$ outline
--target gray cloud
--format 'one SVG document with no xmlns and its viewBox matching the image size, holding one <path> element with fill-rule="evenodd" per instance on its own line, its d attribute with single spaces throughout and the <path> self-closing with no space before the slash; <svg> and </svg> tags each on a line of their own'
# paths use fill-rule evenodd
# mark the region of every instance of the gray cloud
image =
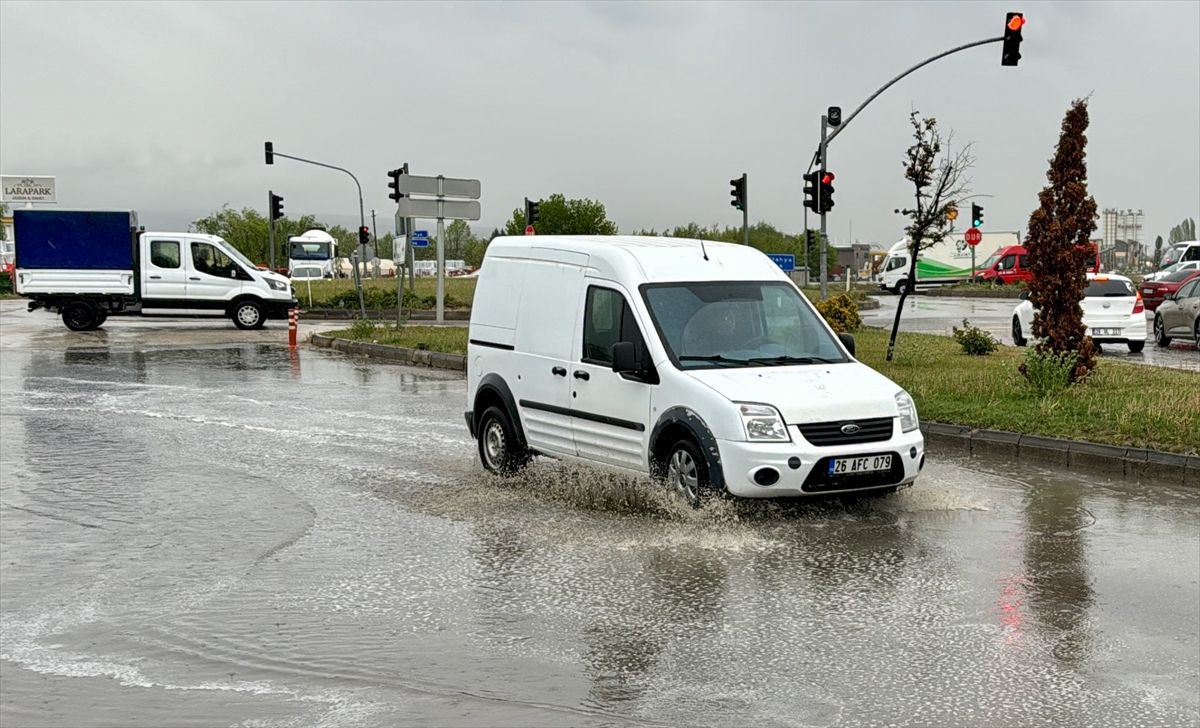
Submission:
<svg viewBox="0 0 1200 728">
<path fill-rule="evenodd" d="M 688 222 L 735 224 L 741 219 L 728 204 L 728 178 L 750 174 L 751 215 L 793 231 L 802 229 L 801 174 L 815 146 L 819 113 L 831 103 L 849 110 L 900 69 L 953 45 L 999 33 L 1009 3 L 211 3 L 63 4 L 0 3 L 0 165 L 5 173 L 55 174 L 62 204 L 77 207 L 133 207 L 154 227 L 176 227 L 225 204 L 263 208 L 268 187 L 284 195 L 289 214 L 314 212 L 334 222 L 356 224 L 357 201 L 350 181 L 332 172 L 280 160 L 273 168 L 262 164 L 262 141 L 272 139 L 278 150 L 350 167 L 362 178 L 368 206 L 389 219 L 385 171 L 407 160 L 415 172 L 479 177 L 484 185 L 482 229 L 502 224 L 523 197 L 562 193 L 601 199 L 623 231 Z M 1030 3 L 1021 66 L 1002 69 L 997 44 L 965 52 L 922 69 L 884 94 L 834 142 L 830 155 L 838 190 L 830 227 L 835 237 L 890 243 L 903 225 L 892 210 L 909 200 L 899 160 L 910 139 L 906 115 L 915 107 L 975 144 L 974 190 L 985 199 L 987 229 L 1022 229 L 1035 202 L 1069 100 L 1091 93 L 1090 186 L 1101 207 L 1145 208 L 1148 241 L 1200 207 L 1199 3 Z"/>
</svg>

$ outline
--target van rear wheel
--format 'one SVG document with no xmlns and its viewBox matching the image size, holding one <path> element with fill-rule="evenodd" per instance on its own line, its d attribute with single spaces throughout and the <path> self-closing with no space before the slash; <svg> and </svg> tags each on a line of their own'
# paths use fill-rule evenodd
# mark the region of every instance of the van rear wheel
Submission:
<svg viewBox="0 0 1200 728">
<path fill-rule="evenodd" d="M 68 304 L 63 308 L 61 313 L 64 324 L 72 331 L 85 331 L 94 330 L 102 322 L 98 308 L 88 301 L 78 300 Z"/>
<path fill-rule="evenodd" d="M 481 463 L 486 470 L 501 475 L 511 475 L 522 469 L 529 461 L 528 451 L 520 445 L 511 421 L 507 413 L 499 407 L 493 406 L 486 409 L 480 418 L 478 432 L 478 447 Z"/>
</svg>

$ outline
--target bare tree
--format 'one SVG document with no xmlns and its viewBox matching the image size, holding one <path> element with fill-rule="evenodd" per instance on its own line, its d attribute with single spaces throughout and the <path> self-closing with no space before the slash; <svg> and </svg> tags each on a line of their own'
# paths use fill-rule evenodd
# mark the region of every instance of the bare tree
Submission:
<svg viewBox="0 0 1200 728">
<path fill-rule="evenodd" d="M 906 298 L 913 291 L 916 280 L 917 260 L 920 252 L 942 242 L 952 229 L 951 210 L 956 210 L 969 193 L 969 182 L 966 173 L 973 165 L 972 145 L 968 144 L 952 154 L 949 149 L 953 141 L 953 131 L 943 136 L 935 118 L 922 118 L 915 109 L 909 116 L 914 130 L 914 144 L 907 149 L 905 157 L 905 178 L 914 185 L 915 203 L 913 207 L 895 211 L 908 217 L 909 223 L 905 229 L 909 242 L 910 271 L 901 292 L 886 355 L 888 362 L 892 359 L 901 316 Z"/>
</svg>

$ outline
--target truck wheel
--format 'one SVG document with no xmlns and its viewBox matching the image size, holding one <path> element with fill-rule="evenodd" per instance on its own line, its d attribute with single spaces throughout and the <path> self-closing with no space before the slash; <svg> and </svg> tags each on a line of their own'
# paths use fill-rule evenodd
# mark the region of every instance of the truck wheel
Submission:
<svg viewBox="0 0 1200 728">
<path fill-rule="evenodd" d="M 97 319 L 93 327 L 95 329 L 99 329 L 106 322 L 108 315 L 103 311 L 99 311 L 97 317 Z"/>
<path fill-rule="evenodd" d="M 893 294 L 899 296 L 907 285 L 907 280 L 901 280 L 896 283 L 892 290 Z"/>
<path fill-rule="evenodd" d="M 245 330 L 261 328 L 265 323 L 266 318 L 262 306 L 258 303 L 252 300 L 247 300 L 239 302 L 235 305 L 232 317 L 233 321 L 238 328 Z"/>
<path fill-rule="evenodd" d="M 99 311 L 94 305 L 86 301 L 75 301 L 66 305 L 62 310 L 63 323 L 72 331 L 86 331 L 96 329 L 99 324 Z"/>
</svg>

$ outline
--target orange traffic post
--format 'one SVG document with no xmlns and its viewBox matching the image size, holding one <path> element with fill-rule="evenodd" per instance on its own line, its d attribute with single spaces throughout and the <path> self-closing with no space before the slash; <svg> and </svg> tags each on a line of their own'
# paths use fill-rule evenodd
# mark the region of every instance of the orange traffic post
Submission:
<svg viewBox="0 0 1200 728">
<path fill-rule="evenodd" d="M 289 308 L 289 346 L 292 350 L 297 348 L 298 310 L 295 308 Z"/>
</svg>

